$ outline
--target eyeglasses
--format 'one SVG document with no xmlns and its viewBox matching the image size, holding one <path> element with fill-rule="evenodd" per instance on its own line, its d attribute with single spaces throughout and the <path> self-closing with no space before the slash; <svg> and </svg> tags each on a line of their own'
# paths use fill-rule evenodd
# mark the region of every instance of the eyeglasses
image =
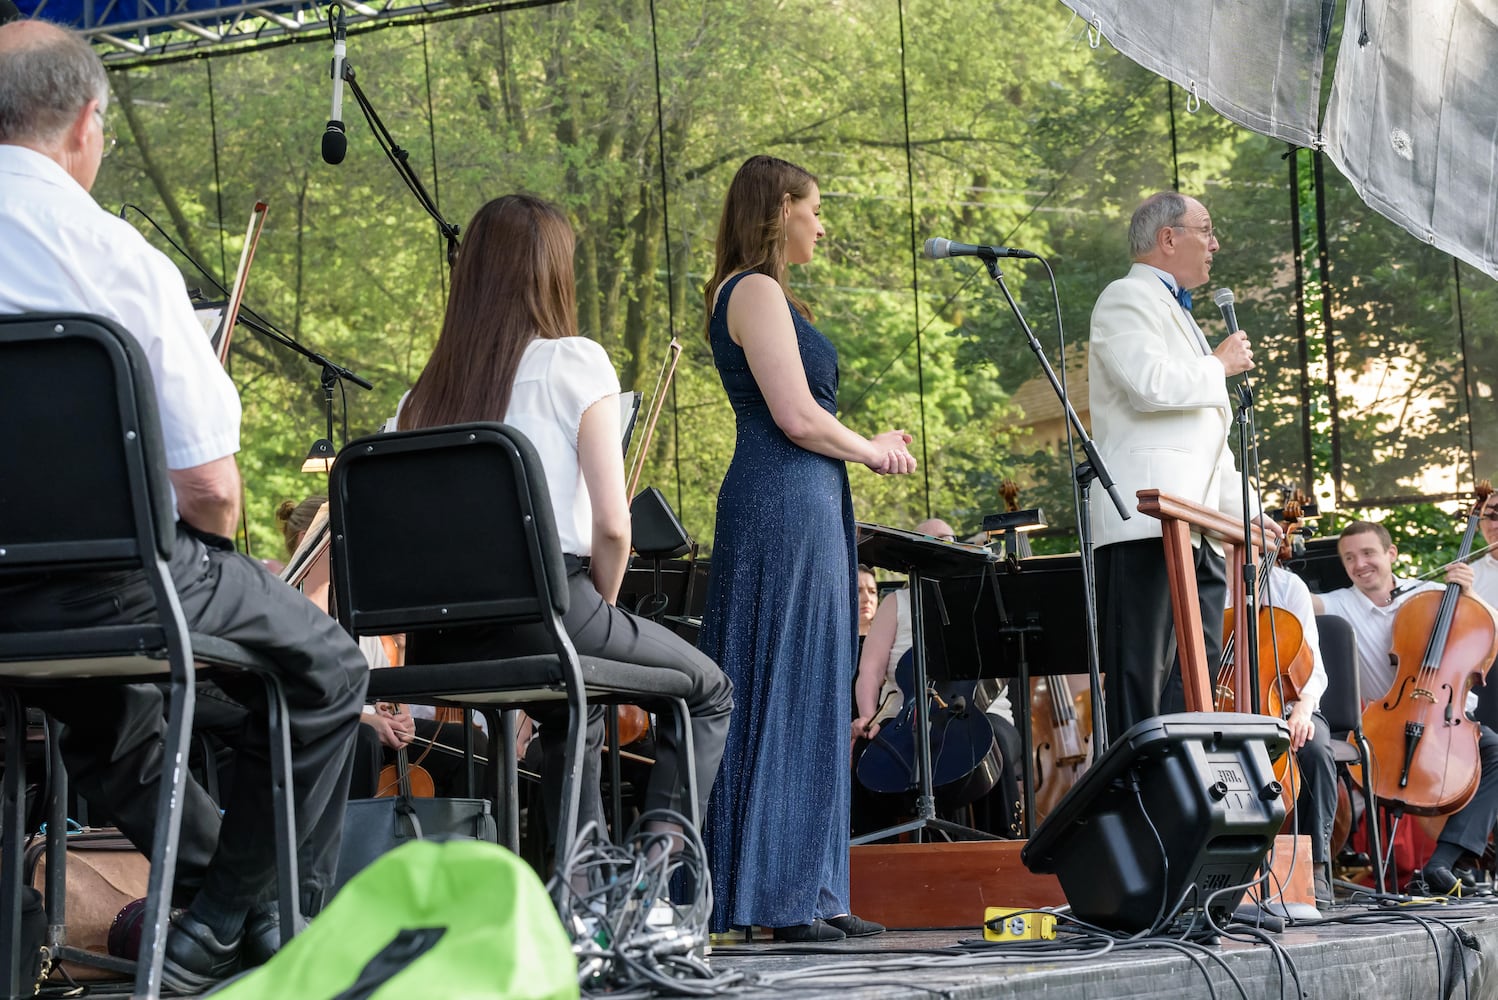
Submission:
<svg viewBox="0 0 1498 1000">
<path fill-rule="evenodd" d="M 96 105 L 94 112 L 100 123 L 102 143 L 101 159 L 107 158 L 117 145 L 117 139 L 113 123 L 106 120 L 102 111 Z"/>
<path fill-rule="evenodd" d="M 1210 241 L 1215 240 L 1222 243 L 1224 236 L 1223 231 L 1215 229 L 1211 224 L 1203 226 L 1172 225 L 1168 228 L 1186 230 L 1197 232 L 1203 234 Z"/>
</svg>

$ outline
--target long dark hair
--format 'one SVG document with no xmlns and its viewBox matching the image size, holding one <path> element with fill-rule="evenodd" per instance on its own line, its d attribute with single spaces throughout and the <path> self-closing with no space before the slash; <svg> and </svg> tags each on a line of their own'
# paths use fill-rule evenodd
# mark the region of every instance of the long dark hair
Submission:
<svg viewBox="0 0 1498 1000">
<path fill-rule="evenodd" d="M 745 161 L 734 176 L 727 193 L 717 235 L 714 273 L 704 287 L 705 305 L 705 325 L 710 326 L 716 291 L 723 281 L 736 272 L 753 271 L 770 276 L 779 283 L 794 308 L 809 320 L 813 319 L 810 309 L 788 289 L 786 278 L 785 238 L 782 205 L 786 194 L 796 200 L 807 197 L 817 180 L 810 172 L 787 161 L 766 155 L 756 155 Z"/>
<path fill-rule="evenodd" d="M 577 335 L 573 260 L 574 234 L 565 216 L 555 205 L 530 195 L 512 194 L 490 201 L 476 213 L 469 225 L 452 273 L 452 286 L 439 339 L 403 407 L 397 424 L 402 430 L 477 420 L 504 420 L 516 375 L 525 347 L 535 338 L 555 339 Z"/>
</svg>

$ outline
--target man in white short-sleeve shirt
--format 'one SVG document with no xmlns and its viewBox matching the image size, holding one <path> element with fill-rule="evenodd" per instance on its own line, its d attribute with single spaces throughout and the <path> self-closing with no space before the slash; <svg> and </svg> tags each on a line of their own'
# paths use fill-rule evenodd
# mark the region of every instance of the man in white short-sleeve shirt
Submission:
<svg viewBox="0 0 1498 1000">
<path fill-rule="evenodd" d="M 1390 661 L 1395 616 L 1406 601 L 1421 590 L 1441 589 L 1443 584 L 1396 578 L 1391 568 L 1398 552 L 1386 528 L 1379 524 L 1357 520 L 1343 529 L 1338 542 L 1338 554 L 1353 586 L 1314 596 L 1316 612 L 1337 615 L 1350 623 L 1356 639 L 1360 684 L 1365 704 L 1386 694 L 1397 673 Z M 1423 879 L 1429 892 L 1452 894 L 1460 892 L 1463 881 L 1459 873 L 1464 853 L 1480 859 L 1498 814 L 1498 734 L 1481 725 L 1479 740 L 1481 774 L 1477 791 L 1469 803 L 1451 816 L 1442 830 L 1434 852 L 1424 865 Z M 1458 562 L 1447 569 L 1446 583 L 1471 588 L 1473 581 L 1472 567 Z M 1398 767 L 1398 761 L 1379 761 L 1381 767 Z"/>
<path fill-rule="evenodd" d="M 291 735 L 302 909 L 313 913 L 331 886 L 341 838 L 354 732 L 368 672 L 358 648 L 331 619 L 232 546 L 242 493 L 237 463 L 240 409 L 236 391 L 210 349 L 175 268 L 130 226 L 99 208 L 89 194 L 105 151 L 109 89 L 103 65 L 80 35 L 30 19 L 0 27 L 0 313 L 75 312 L 99 314 L 121 325 L 143 348 L 157 396 L 168 478 L 175 494 L 178 532 L 168 566 L 189 628 L 235 641 L 265 655 L 281 669 Z M 190 901 L 168 931 L 163 979 L 179 993 L 197 993 L 274 951 L 281 942 L 274 906 L 275 844 L 263 682 L 254 677 L 225 675 L 218 685 L 256 716 L 236 739 L 236 778 L 222 820 L 215 804 L 191 778 L 184 797 L 176 895 Z M 152 684 L 37 693 L 28 699 L 66 724 L 61 751 L 75 788 L 143 850 L 150 850 L 162 761 L 163 690 Z M 30 575 L 0 577 L 0 630 L 49 629 L 151 620 L 155 605 L 142 573 L 60 579 Z"/>
</svg>

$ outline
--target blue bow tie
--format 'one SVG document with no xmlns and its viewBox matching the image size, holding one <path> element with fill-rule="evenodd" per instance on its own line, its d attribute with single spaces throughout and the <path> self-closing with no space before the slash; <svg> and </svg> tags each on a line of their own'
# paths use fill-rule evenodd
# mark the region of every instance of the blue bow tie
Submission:
<svg viewBox="0 0 1498 1000">
<path fill-rule="evenodd" d="M 1183 308 L 1189 312 L 1192 307 L 1192 297 L 1191 292 L 1183 288 L 1178 287 L 1174 287 L 1161 276 L 1162 283 L 1167 288 Z"/>
</svg>

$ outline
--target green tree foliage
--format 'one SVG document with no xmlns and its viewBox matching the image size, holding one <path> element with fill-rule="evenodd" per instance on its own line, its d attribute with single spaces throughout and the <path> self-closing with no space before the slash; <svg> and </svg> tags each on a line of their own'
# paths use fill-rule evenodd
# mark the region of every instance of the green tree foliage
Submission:
<svg viewBox="0 0 1498 1000">
<path fill-rule="evenodd" d="M 1205 200 L 1226 236 L 1212 282 L 1236 289 L 1242 323 L 1256 337 L 1259 467 L 1265 482 L 1341 482 L 1345 500 L 1428 493 L 1431 467 L 1452 464 L 1454 492 L 1498 445 L 1498 429 L 1483 407 L 1497 378 L 1493 282 L 1425 249 L 1375 216 L 1329 176 L 1330 353 L 1339 374 L 1336 399 L 1316 374 L 1329 336 L 1311 307 L 1307 380 L 1302 371 L 1293 234 L 1298 224 L 1316 271 L 1308 154 L 1299 154 L 1301 216 L 1293 217 L 1284 146 L 1229 125 L 1106 47 L 1090 49 L 1084 24 L 1058 4 L 945 0 L 575 0 L 560 5 L 354 33 L 348 49 L 359 82 L 450 221 L 462 224 L 488 197 L 523 189 L 558 201 L 575 222 L 580 328 L 608 348 L 625 386 L 650 394 L 673 334 L 685 351 L 644 468 L 695 536 L 711 544 L 716 491 L 732 455 L 735 429 L 703 333 L 703 291 L 724 190 L 744 158 L 765 151 L 802 163 L 820 177 L 827 237 L 816 261 L 791 276 L 841 353 L 843 417 L 863 433 L 900 425 L 918 436 L 919 474 L 887 479 L 852 470 L 857 515 L 897 526 L 941 514 L 967 533 L 999 506 L 998 482 L 1017 475 L 1065 536 L 1072 516 L 1070 460 L 1025 444 L 1013 394 L 1041 372 L 1000 292 L 972 261 L 925 262 L 916 256 L 926 236 L 1019 245 L 1047 255 L 1056 271 L 1058 311 L 1042 267 L 1006 261 L 1004 277 L 1057 367 L 1062 330 L 1073 369 L 1083 360 L 1090 306 L 1103 286 L 1127 268 L 1126 218 L 1141 196 L 1176 183 Z M 339 391 L 335 442 L 378 429 L 419 372 L 440 326 L 447 281 L 442 242 L 347 100 L 348 159 L 330 168 L 318 156 L 327 90 L 327 45 L 323 39 L 248 53 L 112 72 L 122 146 L 95 187 L 102 204 L 137 203 L 217 276 L 233 270 L 252 201 L 271 205 L 246 301 L 295 339 L 369 379 L 375 389 Z M 319 367 L 241 327 L 230 360 L 245 403 L 243 454 L 250 536 L 263 555 L 277 547 L 270 515 L 277 501 L 322 488 L 296 470 L 309 442 L 325 433 Z M 1395 399 L 1369 394 L 1357 379 L 1397 359 L 1414 374 Z M 1213 334 L 1214 312 L 1205 293 L 1196 313 Z M 1332 469 L 1334 427 L 1344 467 Z"/>
</svg>

